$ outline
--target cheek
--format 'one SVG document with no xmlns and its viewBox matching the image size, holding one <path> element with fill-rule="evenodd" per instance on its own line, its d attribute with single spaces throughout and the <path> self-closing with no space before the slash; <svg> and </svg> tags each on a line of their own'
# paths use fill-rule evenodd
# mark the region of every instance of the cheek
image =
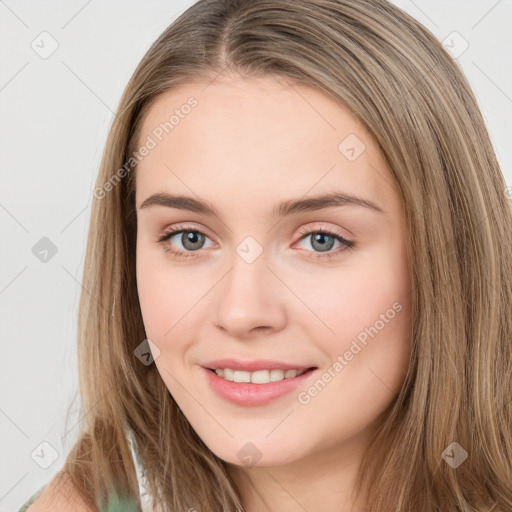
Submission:
<svg viewBox="0 0 512 512">
<path fill-rule="evenodd" d="M 298 294 L 304 297 L 315 318 L 311 314 L 311 338 L 327 356 L 326 367 L 338 362 L 337 366 L 331 369 L 331 374 L 336 375 L 331 391 L 344 395 L 350 391 L 355 406 L 371 401 L 366 405 L 375 412 L 390 398 L 390 392 L 395 393 L 399 391 L 406 374 L 410 352 L 410 286 L 406 260 L 400 246 L 383 246 L 382 251 L 374 251 L 352 265 L 315 274 L 302 281 Z"/>
<path fill-rule="evenodd" d="M 136 269 L 138 294 L 142 315 L 147 336 L 161 347 L 162 342 L 173 334 L 175 324 L 182 315 L 181 311 L 189 289 L 180 282 L 179 271 L 175 269 L 171 271 L 170 267 L 165 265 L 165 259 L 154 250 L 143 247 L 137 249 L 137 258 Z"/>
<path fill-rule="evenodd" d="M 162 252 L 141 248 L 137 256 L 137 287 L 142 316 L 147 337 L 155 343 L 163 353 L 182 352 L 187 348 L 183 343 L 190 343 L 193 338 L 189 333 L 197 331 L 198 323 L 202 324 L 202 317 L 209 300 L 208 292 L 218 278 L 217 274 L 211 275 L 206 266 L 202 267 L 197 266 L 193 268 L 170 263 Z"/>
<path fill-rule="evenodd" d="M 379 255 L 372 264 L 356 270 L 347 278 L 345 292 L 340 301 L 342 308 L 337 307 L 332 309 L 333 329 L 338 333 L 337 342 L 329 351 L 332 361 L 341 355 L 343 360 L 345 381 L 360 386 L 358 394 L 362 404 L 369 397 L 381 396 L 383 402 L 390 398 L 390 394 L 398 393 L 406 374 L 410 355 L 411 337 L 411 308 L 410 285 L 406 262 L 402 253 L 390 251 Z"/>
<path fill-rule="evenodd" d="M 288 280 L 295 283 L 293 292 L 304 301 L 297 305 L 296 318 L 307 319 L 323 339 L 331 340 L 330 346 L 343 347 L 343 343 L 351 340 L 361 333 L 364 339 L 364 329 L 377 323 L 378 328 L 382 327 L 381 318 L 384 314 L 385 329 L 379 330 L 390 332 L 398 327 L 407 315 L 405 310 L 410 297 L 410 289 L 407 268 L 403 259 L 389 248 L 380 252 L 376 251 L 364 258 L 354 255 L 349 264 L 318 269 L 314 272 L 302 273 L 299 279 L 290 274 Z"/>
<path fill-rule="evenodd" d="M 336 335 L 313 337 L 327 357 L 324 370 L 317 381 L 297 398 L 311 417 L 313 409 L 318 412 L 319 424 L 328 414 L 331 424 L 325 427 L 324 438 L 334 438 L 340 428 L 350 432 L 357 432 L 375 420 L 391 402 L 402 387 L 407 370 L 410 353 L 410 299 L 407 276 L 402 273 L 402 267 L 390 265 L 384 273 L 382 265 L 378 270 L 368 266 L 363 272 L 355 269 L 343 278 L 344 286 L 330 294 L 329 300 L 323 299 L 323 310 L 319 315 Z"/>
</svg>

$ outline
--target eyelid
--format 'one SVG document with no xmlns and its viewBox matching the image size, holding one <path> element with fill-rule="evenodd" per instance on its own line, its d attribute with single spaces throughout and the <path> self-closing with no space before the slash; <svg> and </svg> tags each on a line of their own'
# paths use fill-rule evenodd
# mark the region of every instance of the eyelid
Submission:
<svg viewBox="0 0 512 512">
<path fill-rule="evenodd" d="M 212 240 L 212 238 L 209 233 L 208 230 L 202 227 L 197 227 L 192 225 L 184 224 L 177 224 L 165 229 L 162 234 L 158 236 L 157 242 L 161 244 L 165 244 L 169 239 L 175 236 L 181 232 L 189 231 L 192 232 L 197 232 Z M 189 251 L 187 252 L 191 253 L 194 251 Z"/>
<path fill-rule="evenodd" d="M 192 231 L 201 233 L 208 237 L 208 238 L 213 239 L 213 238 L 208 230 L 202 226 L 200 226 L 184 223 L 178 223 L 167 228 L 163 230 L 162 234 L 158 236 L 160 239 L 171 233 L 176 234 L 181 231 Z"/>
<path fill-rule="evenodd" d="M 302 240 L 305 235 L 313 233 L 324 232 L 331 234 L 335 234 L 349 242 L 350 236 L 343 233 L 336 227 L 328 227 L 324 224 L 314 224 L 313 226 L 309 225 L 306 227 L 302 227 L 298 232 L 301 237 L 298 241 Z M 180 231 L 196 231 L 203 234 L 211 239 L 213 239 L 208 229 L 207 229 L 202 226 L 197 227 L 197 225 L 185 223 L 178 223 L 168 228 L 164 229 L 159 238 L 163 237 L 170 233 L 176 234 Z"/>
<path fill-rule="evenodd" d="M 299 234 L 303 237 L 308 234 L 321 232 L 335 235 L 340 238 L 348 242 L 352 237 L 343 233 L 338 227 L 334 226 L 327 226 L 324 224 L 314 224 L 303 227 L 299 230 Z"/>
</svg>

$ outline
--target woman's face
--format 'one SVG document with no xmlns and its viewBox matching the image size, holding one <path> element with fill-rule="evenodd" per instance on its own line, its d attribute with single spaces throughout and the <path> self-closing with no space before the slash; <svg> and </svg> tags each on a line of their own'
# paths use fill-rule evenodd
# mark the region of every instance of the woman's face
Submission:
<svg viewBox="0 0 512 512">
<path fill-rule="evenodd" d="M 295 462 L 321 454 L 357 456 L 373 434 L 372 423 L 389 406 L 400 389 L 407 370 L 410 344 L 410 283 L 408 277 L 402 209 L 394 181 L 374 141 L 347 109 L 317 90 L 274 79 L 249 80 L 233 77 L 189 86 L 161 94 L 146 117 L 139 140 L 141 158 L 136 175 L 137 235 L 137 285 L 145 328 L 160 376 L 194 429 L 215 455 L 232 464 L 272 466 Z M 294 378 L 293 369 L 309 370 Z M 171 229 L 179 232 L 160 241 Z"/>
</svg>

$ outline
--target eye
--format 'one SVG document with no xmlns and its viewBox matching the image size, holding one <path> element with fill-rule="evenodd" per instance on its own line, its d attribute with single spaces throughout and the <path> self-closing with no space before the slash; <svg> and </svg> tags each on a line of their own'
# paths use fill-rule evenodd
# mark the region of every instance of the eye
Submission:
<svg viewBox="0 0 512 512">
<path fill-rule="evenodd" d="M 164 247 L 165 252 L 175 255 L 177 257 L 195 257 L 199 255 L 200 249 L 204 248 L 205 240 L 210 238 L 203 231 L 187 226 L 179 225 L 167 231 L 158 239 L 158 243 Z M 315 258 L 330 258 L 338 255 L 348 249 L 353 248 L 355 244 L 345 238 L 340 232 L 331 230 L 324 228 L 316 228 L 308 227 L 300 231 L 301 236 L 301 241 L 313 235 L 311 243 L 312 248 L 320 250 L 316 254 Z M 337 241 L 339 244 L 338 249 L 332 252 L 331 250 Z M 173 249 L 174 245 L 179 242 L 183 248 Z M 177 242 L 170 243 L 176 236 Z"/>
<path fill-rule="evenodd" d="M 340 232 L 334 230 L 334 231 L 324 228 L 308 227 L 299 232 L 302 236 L 301 241 L 313 235 L 310 242 L 312 247 L 320 250 L 321 253 L 314 256 L 317 258 L 330 258 L 338 255 L 346 250 L 354 247 L 355 243 L 346 239 Z M 337 246 L 342 248 L 335 251 L 329 252 L 332 248 L 336 241 L 341 245 Z"/>
<path fill-rule="evenodd" d="M 208 236 L 200 230 L 181 226 L 176 226 L 171 230 L 166 231 L 158 240 L 158 243 L 164 247 L 165 252 L 173 254 L 179 257 L 196 257 L 195 251 L 196 252 L 203 248 L 205 240 Z M 175 236 L 184 249 L 173 250 L 171 242 Z"/>
</svg>

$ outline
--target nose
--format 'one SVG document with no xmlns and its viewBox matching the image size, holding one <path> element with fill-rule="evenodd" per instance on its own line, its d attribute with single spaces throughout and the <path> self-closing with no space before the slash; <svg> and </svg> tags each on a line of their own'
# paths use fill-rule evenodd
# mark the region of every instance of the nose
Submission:
<svg viewBox="0 0 512 512">
<path fill-rule="evenodd" d="M 286 324 L 287 311 L 285 306 L 286 296 L 285 288 L 270 267 L 264 251 L 260 256 L 250 263 L 236 253 L 233 258 L 232 268 L 227 272 L 217 287 L 218 298 L 216 314 L 216 325 L 234 338 L 242 339 L 261 334 L 265 331 L 269 333 L 281 330 Z"/>
</svg>

